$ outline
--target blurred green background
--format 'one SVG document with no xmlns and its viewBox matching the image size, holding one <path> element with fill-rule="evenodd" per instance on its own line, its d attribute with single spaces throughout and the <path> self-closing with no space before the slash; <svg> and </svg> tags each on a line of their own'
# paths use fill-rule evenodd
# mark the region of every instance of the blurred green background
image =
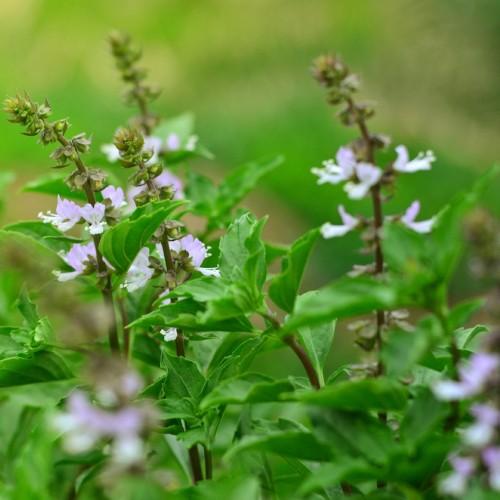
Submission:
<svg viewBox="0 0 500 500">
<path fill-rule="evenodd" d="M 423 201 L 423 218 L 432 215 L 458 190 L 465 189 L 478 174 L 499 158 L 500 102 L 500 2 L 496 0 L 190 0 L 0 0 L 0 95 L 7 96 L 27 89 L 36 101 L 48 96 L 56 117 L 70 116 L 74 131 L 92 133 L 95 145 L 110 141 L 113 131 L 133 113 L 121 104 L 122 87 L 107 48 L 106 37 L 111 29 L 127 30 L 142 46 L 152 80 L 164 88 L 155 110 L 167 117 L 189 110 L 195 112 L 200 139 L 218 156 L 214 165 L 197 164 L 197 168 L 219 173 L 250 159 L 283 152 L 287 162 L 264 180 L 259 193 L 248 202 L 259 215 L 271 214 L 267 237 L 278 242 L 290 242 L 306 228 L 337 219 L 336 206 L 346 200 L 340 188 L 316 185 L 309 168 L 332 156 L 340 144 L 355 136 L 355 131 L 339 127 L 321 91 L 310 75 L 310 61 L 323 51 L 337 51 L 363 79 L 362 96 L 377 102 L 377 116 L 371 123 L 372 129 L 393 136 L 393 145 L 406 143 L 414 155 L 421 149 L 433 149 L 439 157 L 431 173 L 406 176 L 400 184 L 398 195 L 388 206 L 389 212 L 405 208 L 414 198 Z M 19 178 L 16 185 L 49 170 L 48 151 L 37 146 L 2 118 L 0 122 L 0 170 L 15 170 Z M 320 243 L 315 266 L 309 271 L 308 284 L 320 284 L 348 269 L 355 260 L 363 260 L 351 251 L 360 244 L 356 236 Z M 53 201 L 24 193 L 12 194 L 7 201 L 6 219 L 33 218 L 40 209 L 50 207 Z M 494 188 L 485 202 L 497 212 L 500 207 Z M 363 212 L 369 205 L 347 203 L 349 208 Z M 468 283 L 463 275 L 458 286 Z"/>
</svg>

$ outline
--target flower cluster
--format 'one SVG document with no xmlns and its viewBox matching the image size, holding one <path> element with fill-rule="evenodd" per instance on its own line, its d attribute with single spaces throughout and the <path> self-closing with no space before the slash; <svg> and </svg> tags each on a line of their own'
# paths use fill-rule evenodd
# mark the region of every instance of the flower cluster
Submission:
<svg viewBox="0 0 500 500">
<path fill-rule="evenodd" d="M 209 249 L 198 239 L 191 235 L 187 235 L 177 240 L 169 242 L 173 258 L 176 265 L 176 273 L 178 276 L 182 270 L 187 276 L 197 271 L 204 275 L 218 277 L 220 271 L 216 268 L 210 268 L 202 267 L 202 263 L 209 255 Z M 157 258 L 153 259 L 149 247 L 144 247 L 139 253 L 128 270 L 126 278 L 122 286 L 130 292 L 143 288 L 154 275 L 157 268 Z M 163 257 L 163 250 L 159 242 L 155 249 L 157 255 Z M 166 266 L 163 262 L 161 272 L 166 272 Z"/>
<path fill-rule="evenodd" d="M 106 225 L 106 218 L 111 219 L 116 219 L 117 211 L 126 206 L 124 192 L 120 187 L 109 186 L 101 191 L 103 202 L 98 202 L 93 205 L 89 203 L 81 206 L 69 200 L 58 197 L 55 213 L 50 212 L 44 213 L 39 213 L 39 217 L 43 222 L 51 224 L 62 232 L 66 232 L 82 221 L 86 222 L 86 229 L 91 235 L 102 234 Z"/>
<path fill-rule="evenodd" d="M 461 437 L 463 449 L 460 453 L 450 457 L 450 463 L 453 469 L 441 483 L 440 488 L 443 493 L 463 498 L 470 480 L 482 470 L 486 470 L 489 485 L 493 491 L 500 491 L 500 334 L 489 334 L 486 349 L 473 353 L 467 364 L 460 366 L 458 380 L 444 380 L 436 384 L 433 389 L 437 398 L 447 401 L 458 401 L 473 398 L 480 398 L 470 407 L 470 415 L 473 422 L 462 431 Z"/>
<path fill-rule="evenodd" d="M 401 145 L 396 148 L 397 157 L 390 167 L 384 170 L 372 164 L 357 160 L 354 150 L 348 147 L 342 147 L 338 150 L 335 161 L 331 159 L 324 162 L 322 168 L 313 168 L 312 173 L 318 176 L 318 184 L 334 184 L 344 183 L 344 189 L 349 198 L 356 200 L 364 198 L 374 186 L 380 183 L 391 183 L 395 173 L 411 173 L 424 170 L 429 170 L 435 158 L 432 152 L 420 153 L 414 160 L 409 160 L 408 149 Z M 358 228 L 366 227 L 366 222 L 347 213 L 342 204 L 338 209 L 342 222 L 341 226 L 325 222 L 321 229 L 323 237 L 328 238 L 342 236 L 351 231 Z M 433 218 L 428 220 L 417 222 L 416 218 L 420 210 L 420 203 L 415 200 L 401 217 L 388 217 L 399 220 L 406 226 L 419 233 L 426 233 L 430 231 L 434 222 Z"/>
<path fill-rule="evenodd" d="M 109 442 L 111 459 L 114 464 L 123 467 L 135 466 L 145 458 L 145 445 L 144 438 L 156 423 L 156 416 L 150 407 L 131 402 L 143 385 L 138 376 L 113 360 L 108 360 L 97 372 L 93 384 L 95 388 L 95 400 L 82 390 L 75 390 L 68 398 L 65 411 L 57 414 L 53 420 L 53 427 L 63 434 L 63 445 L 68 453 L 77 454 L 89 451 L 97 446 Z"/>
</svg>

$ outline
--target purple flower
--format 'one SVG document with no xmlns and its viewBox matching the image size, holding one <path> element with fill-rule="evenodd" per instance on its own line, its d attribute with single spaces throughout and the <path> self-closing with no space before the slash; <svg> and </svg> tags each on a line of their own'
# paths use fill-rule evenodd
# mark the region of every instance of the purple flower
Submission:
<svg viewBox="0 0 500 500">
<path fill-rule="evenodd" d="M 489 475 L 489 483 L 491 488 L 495 491 L 500 491 L 500 446 L 491 446 L 483 451 L 482 458 L 484 463 L 488 469 Z"/>
<path fill-rule="evenodd" d="M 86 394 L 81 391 L 74 391 L 68 399 L 67 412 L 57 415 L 54 420 L 54 424 L 57 429 L 65 434 L 64 444 L 67 450 L 72 453 L 79 453 L 91 450 L 100 439 L 113 439 L 113 461 L 128 465 L 135 462 L 143 457 L 143 443 L 139 436 L 145 426 L 145 413 L 138 408 L 130 406 L 123 407 L 113 411 L 107 411 L 96 407 L 91 403 Z"/>
<path fill-rule="evenodd" d="M 373 186 L 377 184 L 382 176 L 382 170 L 374 165 L 367 163 L 358 163 L 355 167 L 355 171 L 357 182 L 349 182 L 343 187 L 350 199 L 360 199 L 366 196 L 366 195 Z"/>
<path fill-rule="evenodd" d="M 96 258 L 96 252 L 94 242 L 90 242 L 86 245 L 78 244 L 73 245 L 69 251 L 65 254 L 61 254 L 61 256 L 69 266 L 75 270 L 71 272 L 65 272 L 55 271 L 54 273 L 59 281 L 67 281 L 73 279 L 82 274 L 86 271 L 89 263 Z"/>
<path fill-rule="evenodd" d="M 122 188 L 110 185 L 101 191 L 104 200 L 109 200 L 113 208 L 119 209 L 126 205 L 124 192 L 123 192 Z"/>
<path fill-rule="evenodd" d="M 140 251 L 131 265 L 127 273 L 125 281 L 122 286 L 130 292 L 143 288 L 154 274 L 154 270 L 149 265 L 149 249 L 145 247 L 140 250 Z"/>
<path fill-rule="evenodd" d="M 58 196 L 57 202 L 56 213 L 47 212 L 46 214 L 39 212 L 38 217 L 45 223 L 49 223 L 53 225 L 58 229 L 63 232 L 67 231 L 80 221 L 81 217 L 81 208 L 75 203 L 69 200 L 63 199 Z"/>
<path fill-rule="evenodd" d="M 183 251 L 187 252 L 191 260 L 193 267 L 198 271 L 207 276 L 212 276 L 219 277 L 221 272 L 216 268 L 204 268 L 200 266 L 206 258 L 210 255 L 206 246 L 198 239 L 191 235 L 187 235 L 179 240 L 174 241 L 170 243 L 170 248 L 177 253 Z"/>
<path fill-rule="evenodd" d="M 323 184 L 327 183 L 334 184 L 349 180 L 354 175 L 354 171 L 357 161 L 354 153 L 350 148 L 344 147 L 340 147 L 336 155 L 336 163 L 331 159 L 323 162 L 323 168 L 314 168 L 310 171 L 319 177 L 318 184 Z"/>
<path fill-rule="evenodd" d="M 176 151 L 180 149 L 181 147 L 181 142 L 178 134 L 174 133 L 170 133 L 167 137 L 166 140 L 166 144 L 167 150 L 172 151 Z"/>
<path fill-rule="evenodd" d="M 321 233 L 324 238 L 328 239 L 330 238 L 342 236 L 349 232 L 358 226 L 360 222 L 360 220 L 347 213 L 341 204 L 338 208 L 339 214 L 343 223 L 342 225 L 335 225 L 328 223 L 323 224 L 321 227 Z"/>
<path fill-rule="evenodd" d="M 446 477 L 440 484 L 440 491 L 445 494 L 460 497 L 465 493 L 469 479 L 474 472 L 476 468 L 475 460 L 469 457 L 464 457 L 456 456 L 449 459 L 453 468 L 453 472 Z"/>
<path fill-rule="evenodd" d="M 394 170 L 404 173 L 412 173 L 423 170 L 431 170 L 431 163 L 435 161 L 436 159 L 432 151 L 428 151 L 425 153 L 421 152 L 414 160 L 409 161 L 409 154 L 407 149 L 404 145 L 400 145 L 395 148 L 397 155 L 397 157 L 393 165 Z"/>
<path fill-rule="evenodd" d="M 482 352 L 479 352 L 472 355 L 467 365 L 463 366 L 459 369 L 460 381 L 442 380 L 433 386 L 433 391 L 437 398 L 448 401 L 464 399 L 479 394 L 495 371 L 500 365 L 500 357 L 494 354 Z"/>
<path fill-rule="evenodd" d="M 426 233 L 430 232 L 435 221 L 434 218 L 418 222 L 414 222 L 420 210 L 420 205 L 419 201 L 414 201 L 406 211 L 401 218 L 401 222 L 406 226 L 416 232 L 421 233 Z"/>
<path fill-rule="evenodd" d="M 105 225 L 104 217 L 106 208 L 104 204 L 100 203 L 96 203 L 94 206 L 88 203 L 83 207 L 81 209 L 81 214 L 85 221 L 89 224 L 88 229 L 91 235 L 94 235 L 103 233 Z"/>
<path fill-rule="evenodd" d="M 496 427 L 500 425 L 500 411 L 492 406 L 485 404 L 476 404 L 471 409 L 471 414 L 475 417 L 476 421 L 464 431 L 463 440 L 466 444 L 479 448 L 483 447 L 491 441 L 494 436 Z"/>
<path fill-rule="evenodd" d="M 162 150 L 162 139 L 158 137 L 154 136 L 148 136 L 144 138 L 144 150 L 152 152 L 152 157 L 148 160 L 147 165 L 153 164 L 158 162 L 160 154 Z"/>
</svg>

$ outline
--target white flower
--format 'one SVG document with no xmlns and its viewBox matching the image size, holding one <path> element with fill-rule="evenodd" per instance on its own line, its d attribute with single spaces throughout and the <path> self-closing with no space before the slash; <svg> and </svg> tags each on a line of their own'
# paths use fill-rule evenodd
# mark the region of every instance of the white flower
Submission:
<svg viewBox="0 0 500 500">
<path fill-rule="evenodd" d="M 175 151 L 179 150 L 181 146 L 181 142 L 178 134 L 174 133 L 170 133 L 167 137 L 166 140 L 166 144 L 167 150 L 171 151 Z"/>
<path fill-rule="evenodd" d="M 463 440 L 466 444 L 479 448 L 483 447 L 491 441 L 495 434 L 495 430 L 498 425 L 500 425 L 500 411 L 494 407 L 486 404 L 476 404 L 471 409 L 471 413 L 475 418 L 475 422 L 464 431 Z"/>
<path fill-rule="evenodd" d="M 96 258 L 96 250 L 93 242 L 89 242 L 87 245 L 75 244 L 71 248 L 66 254 L 62 253 L 60 255 L 67 264 L 74 269 L 74 271 L 66 272 L 55 271 L 54 273 L 59 281 L 64 282 L 75 278 L 85 272 L 90 261 Z"/>
<path fill-rule="evenodd" d="M 436 159 L 432 151 L 427 151 L 426 153 L 420 152 L 415 159 L 409 161 L 409 154 L 407 149 L 404 145 L 400 145 L 395 148 L 397 155 L 397 157 L 393 165 L 394 170 L 404 173 L 412 173 L 423 170 L 431 170 L 431 163 L 435 161 Z"/>
<path fill-rule="evenodd" d="M 483 461 L 487 467 L 489 471 L 489 483 L 491 488 L 495 491 L 500 491 L 500 446 L 491 446 L 482 452 Z"/>
<path fill-rule="evenodd" d="M 103 144 L 101 147 L 101 151 L 106 157 L 108 161 L 113 163 L 119 160 L 120 158 L 120 152 L 117 147 L 113 144 Z"/>
<path fill-rule="evenodd" d="M 100 203 L 96 203 L 94 206 L 88 203 L 80 210 L 82 216 L 89 225 L 88 229 L 90 234 L 94 235 L 103 233 L 105 225 L 104 217 L 106 208 L 104 204 Z"/>
<path fill-rule="evenodd" d="M 194 151 L 197 145 L 198 141 L 198 136 L 196 135 L 191 135 L 186 142 L 185 146 L 185 150 L 190 151 Z"/>
<path fill-rule="evenodd" d="M 160 330 L 160 332 L 163 336 L 165 341 L 167 342 L 176 340 L 177 336 L 178 336 L 177 329 L 175 328 L 167 328 L 169 329 L 164 329 Z"/>
<path fill-rule="evenodd" d="M 360 220 L 347 213 L 341 204 L 338 208 L 339 214 L 343 223 L 342 225 L 334 225 L 330 223 L 326 223 L 321 226 L 321 232 L 322 236 L 326 239 L 342 236 L 349 232 L 358 226 L 360 222 Z"/>
<path fill-rule="evenodd" d="M 357 182 L 349 182 L 343 187 L 350 199 L 360 199 L 364 197 L 373 186 L 377 184 L 382 176 L 382 170 L 379 168 L 369 163 L 360 162 L 355 167 L 355 173 L 357 178 Z"/>
<path fill-rule="evenodd" d="M 162 139 L 158 137 L 154 136 L 148 136 L 144 138 L 144 150 L 150 151 L 153 153 L 151 158 L 145 164 L 150 165 L 158 162 L 160 153 L 162 152 Z"/>
<path fill-rule="evenodd" d="M 62 199 L 59 195 L 57 199 L 56 213 L 47 212 L 46 214 L 39 212 L 38 217 L 45 223 L 50 223 L 58 229 L 63 232 L 67 231 L 80 221 L 82 215 L 81 212 L 81 207 L 70 200 Z"/>
<path fill-rule="evenodd" d="M 125 288 L 130 292 L 137 290 L 145 286 L 154 273 L 153 269 L 149 267 L 149 249 L 145 247 L 140 250 L 140 251 L 132 263 L 127 273 L 125 281 L 121 286 Z"/>
<path fill-rule="evenodd" d="M 401 222 L 406 226 L 416 232 L 421 233 L 427 233 L 431 231 L 432 227 L 435 222 L 435 218 L 430 219 L 418 222 L 414 222 L 420 210 L 420 205 L 419 201 L 414 201 L 406 211 L 404 215 L 401 218 Z"/>
<path fill-rule="evenodd" d="M 191 259 L 191 262 L 194 268 L 201 273 L 207 276 L 211 276 L 220 277 L 220 271 L 216 268 L 205 268 L 200 266 L 206 258 L 210 255 L 206 246 L 198 239 L 191 235 L 188 235 L 178 240 L 170 242 L 170 249 L 178 253 L 182 251 L 186 251 Z"/>
<path fill-rule="evenodd" d="M 350 179 L 354 175 L 354 171 L 356 164 L 356 158 L 353 151 L 349 148 L 345 147 L 340 147 L 336 155 L 336 164 L 332 159 L 322 162 L 323 168 L 312 168 L 311 172 L 319 177 L 318 184 L 326 184 L 324 183 L 336 184 Z"/>
<path fill-rule="evenodd" d="M 476 467 L 476 463 L 472 458 L 455 456 L 450 459 L 454 471 L 448 475 L 445 480 L 441 481 L 438 489 L 444 494 L 460 497 L 464 494 L 467 488 L 468 482 Z"/>
<path fill-rule="evenodd" d="M 110 201 L 112 208 L 119 209 L 125 206 L 126 204 L 124 192 L 121 188 L 110 185 L 101 191 L 103 198 Z"/>
</svg>

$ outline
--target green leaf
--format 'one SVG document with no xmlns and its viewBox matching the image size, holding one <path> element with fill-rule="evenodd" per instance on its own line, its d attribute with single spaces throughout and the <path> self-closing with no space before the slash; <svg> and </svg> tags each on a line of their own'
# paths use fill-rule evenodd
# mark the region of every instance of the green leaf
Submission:
<svg viewBox="0 0 500 500">
<path fill-rule="evenodd" d="M 35 329 L 40 319 L 36 305 L 32 301 L 26 289 L 22 288 L 18 298 L 16 302 L 16 306 L 26 321 L 28 328 Z"/>
<path fill-rule="evenodd" d="M 191 299 L 186 299 L 181 301 L 169 304 L 140 317 L 129 325 L 130 328 L 173 327 L 182 328 L 193 331 L 201 331 L 208 332 L 212 331 L 231 332 L 253 332 L 255 329 L 245 316 L 237 316 L 225 319 L 214 319 L 207 315 L 205 307 L 201 304 L 196 302 Z"/>
<path fill-rule="evenodd" d="M 275 304 L 290 314 L 293 310 L 296 298 L 301 282 L 305 267 L 313 246 L 319 234 L 318 229 L 314 229 L 306 233 L 293 243 L 282 263 L 282 271 L 271 280 L 269 290 L 269 295 Z"/>
<path fill-rule="evenodd" d="M 302 326 L 320 324 L 335 319 L 370 313 L 379 309 L 393 309 L 406 303 L 404 295 L 400 289 L 372 278 L 362 277 L 344 278 L 334 282 L 319 290 L 305 293 L 297 298 L 294 311 L 287 320 L 283 328 L 284 333 L 293 331 Z"/>
<path fill-rule="evenodd" d="M 77 201 L 82 201 L 86 202 L 87 200 L 84 192 L 79 190 L 73 190 L 65 183 L 66 176 L 61 176 L 58 174 L 49 174 L 28 183 L 23 187 L 23 191 L 39 193 L 56 196 Z"/>
<path fill-rule="evenodd" d="M 118 272 L 125 273 L 128 269 L 139 252 L 143 248 L 160 225 L 182 202 L 171 201 L 167 202 L 161 202 L 153 206 L 151 213 L 146 213 L 135 218 L 133 215 L 129 218 L 119 223 L 108 230 L 103 234 L 99 247 L 103 255 Z"/>
<path fill-rule="evenodd" d="M 311 326 L 305 326 L 298 329 L 298 335 L 307 352 L 320 381 L 320 385 L 324 385 L 325 381 L 324 376 L 324 366 L 334 338 L 336 322 L 334 321 L 328 321 L 327 323 Z"/>
<path fill-rule="evenodd" d="M 241 453 L 251 451 L 271 452 L 282 456 L 315 461 L 328 461 L 332 456 L 329 446 L 319 442 L 313 434 L 307 431 L 290 429 L 279 432 L 270 433 L 266 435 L 246 436 L 234 446 L 230 448 L 224 457 L 224 461 L 229 464 Z"/>
<path fill-rule="evenodd" d="M 44 223 L 41 221 L 23 221 L 11 224 L 4 227 L 1 231 L 3 233 L 20 235 L 22 237 L 26 237 L 51 251 L 56 253 L 68 251 L 72 245 L 81 241 L 79 239 L 68 237 L 49 224 Z"/>
<path fill-rule="evenodd" d="M 221 405 L 234 404 L 259 403 L 266 402 L 277 401 L 282 393 L 293 391 L 293 385 L 287 380 L 280 380 L 276 381 L 260 374 L 247 374 L 225 380 L 216 386 L 201 402 L 200 407 L 203 410 Z"/>
<path fill-rule="evenodd" d="M 406 443 L 416 446 L 438 428 L 449 414 L 449 404 L 438 401 L 427 387 L 421 387 L 418 391 L 416 398 L 409 407 L 401 423 L 400 429 L 401 439 Z"/>
<path fill-rule="evenodd" d="M 379 411 L 392 410 L 401 410 L 405 407 L 407 398 L 407 393 L 401 384 L 393 380 L 384 378 L 372 378 L 368 379 L 343 381 L 327 386 L 315 391 L 299 392 L 293 395 L 294 399 L 310 404 L 339 410 L 356 411 L 362 411 L 375 410 Z"/>
<path fill-rule="evenodd" d="M 53 352 L 49 351 L 36 351 L 29 358 L 15 357 L 0 360 L 0 388 L 62 380 L 73 378 L 73 375 L 62 358 Z"/>
<path fill-rule="evenodd" d="M 215 204 L 215 209 L 212 217 L 219 217 L 227 213 L 237 205 L 255 186 L 262 177 L 283 163 L 284 159 L 281 155 L 273 158 L 250 162 L 243 165 L 231 171 L 229 175 L 225 178 L 218 187 L 218 195 Z"/>
<path fill-rule="evenodd" d="M 231 475 L 231 476 L 203 482 L 195 486 L 167 493 L 169 500 L 259 500 L 262 498 L 261 493 L 261 489 L 257 478 L 245 476 L 237 476 Z"/>
<path fill-rule="evenodd" d="M 371 463 L 381 465 L 388 464 L 392 456 L 400 450 L 394 439 L 388 426 L 380 422 L 378 418 L 366 413 L 356 413 L 329 409 L 315 416 L 315 429 L 323 443 L 328 443 L 336 457 L 348 459 L 348 457 L 355 458 L 363 457 Z"/>
<path fill-rule="evenodd" d="M 480 309 L 484 306 L 484 299 L 473 299 L 464 301 L 460 303 L 453 307 L 449 313 L 447 320 L 449 328 L 453 330 L 465 326 L 471 319 L 474 314 Z"/>
<path fill-rule="evenodd" d="M 384 364 L 388 376 L 397 377 L 407 375 L 413 367 L 425 357 L 440 338 L 442 333 L 439 323 L 434 316 L 429 316 L 421 320 L 413 331 L 408 331 L 400 329 L 390 331 L 388 335 L 388 340 L 384 343 L 381 353 L 381 358 Z"/>
<path fill-rule="evenodd" d="M 460 328 L 454 332 L 455 338 L 456 336 L 457 347 L 462 350 L 468 349 L 472 349 L 477 340 L 478 336 L 489 333 L 489 328 L 483 325 L 478 325 L 474 327 L 467 329 Z"/>
<path fill-rule="evenodd" d="M 381 470 L 361 459 L 355 459 L 345 458 L 341 460 L 336 460 L 331 463 L 323 464 L 313 470 L 300 487 L 299 493 L 302 495 L 307 495 L 317 490 L 334 486 L 344 482 L 362 482 L 373 479 L 378 479 Z"/>
<path fill-rule="evenodd" d="M 165 365 L 168 371 L 166 380 L 163 389 L 166 394 L 172 397 L 183 398 L 188 398 L 197 403 L 200 399 L 206 384 L 206 380 L 200 372 L 196 364 L 192 361 L 182 357 L 167 355 L 164 356 Z"/>
</svg>

